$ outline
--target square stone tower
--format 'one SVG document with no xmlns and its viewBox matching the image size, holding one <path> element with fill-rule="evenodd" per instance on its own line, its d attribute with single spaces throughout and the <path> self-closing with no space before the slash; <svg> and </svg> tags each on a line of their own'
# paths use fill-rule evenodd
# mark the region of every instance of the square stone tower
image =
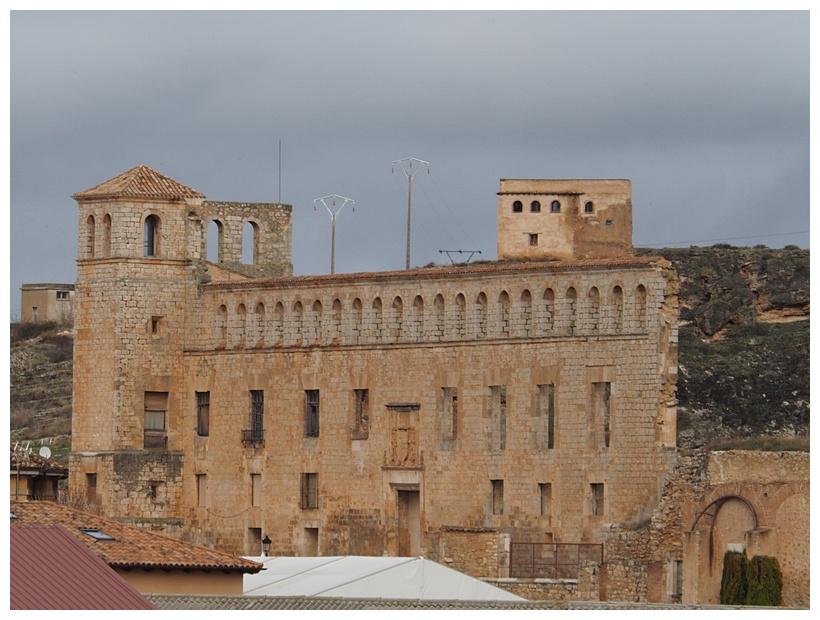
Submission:
<svg viewBox="0 0 820 620">
<path fill-rule="evenodd" d="M 632 245 L 632 221 L 631 180 L 588 180 L 500 179 L 498 208 L 498 260 L 581 260 L 632 257 Z"/>
</svg>

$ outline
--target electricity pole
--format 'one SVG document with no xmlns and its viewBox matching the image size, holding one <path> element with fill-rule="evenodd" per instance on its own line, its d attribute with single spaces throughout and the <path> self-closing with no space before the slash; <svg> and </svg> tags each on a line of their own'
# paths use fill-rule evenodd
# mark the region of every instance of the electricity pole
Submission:
<svg viewBox="0 0 820 620">
<path fill-rule="evenodd" d="M 331 217 L 332 226 L 331 247 L 331 274 L 335 274 L 335 236 L 336 216 L 343 208 L 347 203 L 356 204 L 353 200 L 336 194 L 314 199 L 314 210 L 315 210 L 317 202 L 320 202 L 327 210 Z M 336 199 L 343 200 L 342 204 L 336 209 Z M 333 209 L 330 208 L 326 202 L 327 200 L 331 200 Z"/>
<path fill-rule="evenodd" d="M 408 181 L 407 241 L 406 254 L 406 269 L 410 269 L 410 251 L 411 229 L 411 207 L 412 181 L 414 176 L 423 166 L 427 166 L 429 174 L 429 163 L 419 159 L 410 157 L 393 161 L 392 164 L 400 167 L 406 176 Z M 415 163 L 416 167 L 414 171 L 413 167 Z"/>
</svg>

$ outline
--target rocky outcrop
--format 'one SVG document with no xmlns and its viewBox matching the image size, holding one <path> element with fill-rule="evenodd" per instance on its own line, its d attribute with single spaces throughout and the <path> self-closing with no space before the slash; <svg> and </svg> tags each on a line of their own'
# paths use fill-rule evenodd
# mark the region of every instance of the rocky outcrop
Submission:
<svg viewBox="0 0 820 620">
<path fill-rule="evenodd" d="M 636 249 L 637 255 L 660 255 L 672 262 L 678 271 L 680 290 L 680 322 L 695 323 L 705 336 L 714 337 L 728 325 L 789 320 L 808 318 L 810 306 L 810 261 L 809 250 L 792 246 L 782 249 L 772 249 L 764 247 L 740 248 L 723 244 L 707 247 L 647 249 Z"/>
</svg>

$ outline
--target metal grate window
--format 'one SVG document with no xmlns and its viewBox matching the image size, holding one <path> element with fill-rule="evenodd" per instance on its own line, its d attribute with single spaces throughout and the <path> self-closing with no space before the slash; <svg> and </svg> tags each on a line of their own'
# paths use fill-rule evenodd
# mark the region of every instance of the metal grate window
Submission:
<svg viewBox="0 0 820 620">
<path fill-rule="evenodd" d="M 305 425 L 305 433 L 306 437 L 319 437 L 319 390 L 306 390 Z"/>
</svg>

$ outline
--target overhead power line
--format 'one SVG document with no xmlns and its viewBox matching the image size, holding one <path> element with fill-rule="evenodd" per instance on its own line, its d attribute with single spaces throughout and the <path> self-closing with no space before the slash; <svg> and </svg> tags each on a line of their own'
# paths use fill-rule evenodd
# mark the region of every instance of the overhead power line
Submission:
<svg viewBox="0 0 820 620">
<path fill-rule="evenodd" d="M 687 241 L 658 242 L 643 244 L 636 244 L 636 247 L 640 247 L 651 248 L 660 246 L 697 243 L 710 243 L 734 240 L 753 239 L 768 237 L 786 236 L 791 235 L 806 234 L 811 231 L 806 230 L 804 231 L 800 231 L 750 236 L 708 239 Z"/>
</svg>

